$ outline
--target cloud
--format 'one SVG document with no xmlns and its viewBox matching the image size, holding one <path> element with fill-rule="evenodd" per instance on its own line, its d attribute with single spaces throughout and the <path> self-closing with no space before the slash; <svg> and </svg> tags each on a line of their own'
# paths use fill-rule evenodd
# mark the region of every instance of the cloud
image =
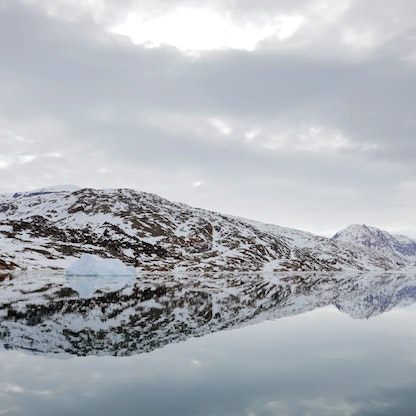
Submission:
<svg viewBox="0 0 416 416">
<path fill-rule="evenodd" d="M 367 222 L 388 226 L 403 200 L 403 183 L 414 183 L 415 126 L 412 110 L 415 106 L 414 64 L 412 60 L 414 32 L 413 3 L 402 1 L 393 8 L 387 3 L 370 13 L 369 2 L 342 1 L 333 7 L 321 1 L 246 2 L 204 2 L 213 13 L 221 12 L 234 25 L 275 23 L 278 35 L 278 18 L 302 16 L 302 23 L 286 40 L 273 35 L 251 51 L 234 49 L 205 51 L 197 57 L 185 54 L 175 47 L 166 45 L 150 49 L 110 32 L 112 27 L 139 9 L 151 16 L 162 16 L 179 7 L 196 8 L 197 2 L 92 1 L 77 9 L 68 1 L 51 2 L 31 0 L 0 5 L 0 39 L 3 63 L 0 68 L 0 142 L 2 146 L 0 175 L 4 190 L 34 188 L 59 182 L 102 187 L 127 186 L 150 191 L 192 204 L 287 225 L 317 229 L 345 222 Z M 416 226 L 407 219 L 400 228 Z M 363 33 L 369 33 L 366 43 L 361 43 Z"/>
<path fill-rule="evenodd" d="M 399 0 L 393 5 L 389 1 L 381 0 L 375 9 L 373 2 L 368 0 L 341 0 L 336 3 L 326 0 L 272 1 L 268 0 L 250 1 L 226 1 L 212 0 L 203 2 L 192 0 L 158 0 L 150 2 L 143 0 L 95 0 L 75 5 L 69 0 L 26 0 L 22 2 L 34 6 L 55 19 L 69 22 L 87 20 L 92 21 L 109 30 L 119 27 L 120 31 L 138 42 L 145 42 L 149 45 L 172 44 L 180 48 L 205 49 L 227 46 L 245 49 L 252 49 L 256 42 L 262 42 L 269 47 L 297 49 L 303 54 L 322 55 L 328 54 L 342 56 L 350 55 L 364 58 L 392 41 L 414 29 L 415 4 L 410 0 Z"/>
</svg>

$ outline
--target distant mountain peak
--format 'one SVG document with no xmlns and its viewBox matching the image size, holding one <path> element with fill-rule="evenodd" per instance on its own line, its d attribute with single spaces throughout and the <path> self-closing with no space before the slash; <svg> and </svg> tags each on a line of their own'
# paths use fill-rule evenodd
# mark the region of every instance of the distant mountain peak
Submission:
<svg viewBox="0 0 416 416">
<path fill-rule="evenodd" d="M 400 235 L 398 236 L 391 234 L 388 232 L 372 226 L 353 224 L 336 233 L 332 238 L 333 241 L 348 243 L 363 247 L 380 253 L 399 260 L 412 259 L 416 262 L 416 241 L 408 237 Z"/>
<path fill-rule="evenodd" d="M 365 232 L 367 233 L 371 233 L 381 231 L 381 230 L 373 226 L 370 226 L 366 224 L 351 224 L 346 227 L 335 234 L 333 238 L 335 239 L 337 235 L 341 234 L 345 235 L 347 234 L 351 234 L 360 233 L 361 234 Z"/>
</svg>

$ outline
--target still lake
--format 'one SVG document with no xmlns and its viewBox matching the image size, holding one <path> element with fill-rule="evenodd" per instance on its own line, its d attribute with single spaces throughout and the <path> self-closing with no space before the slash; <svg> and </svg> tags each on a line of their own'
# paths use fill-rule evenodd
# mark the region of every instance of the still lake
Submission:
<svg viewBox="0 0 416 416">
<path fill-rule="evenodd" d="M 120 282 L 116 279 L 66 281 L 61 275 L 44 275 L 7 276 L 1 281 L 0 330 L 0 415 L 42 416 L 103 415 L 258 416 L 291 415 L 416 415 L 416 275 L 346 275 L 314 274 L 231 276 L 148 276 L 140 280 Z"/>
</svg>

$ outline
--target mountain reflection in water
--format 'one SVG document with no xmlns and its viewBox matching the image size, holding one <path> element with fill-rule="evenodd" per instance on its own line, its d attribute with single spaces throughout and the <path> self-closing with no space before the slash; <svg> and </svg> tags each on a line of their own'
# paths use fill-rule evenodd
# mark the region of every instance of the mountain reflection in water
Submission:
<svg viewBox="0 0 416 416">
<path fill-rule="evenodd" d="M 138 279 L 121 281 L 116 278 L 76 278 L 66 280 L 57 274 L 4 276 L 0 280 L 0 337 L 6 349 L 22 349 L 37 353 L 73 354 L 78 356 L 93 355 L 110 355 L 125 356 L 151 351 L 169 344 L 227 329 L 240 327 L 267 320 L 296 315 L 332 304 L 353 318 L 368 319 L 400 305 L 405 306 L 416 302 L 416 275 L 398 274 L 351 274 L 309 273 L 287 274 L 217 274 L 208 275 L 166 274 L 143 276 Z"/>
</svg>

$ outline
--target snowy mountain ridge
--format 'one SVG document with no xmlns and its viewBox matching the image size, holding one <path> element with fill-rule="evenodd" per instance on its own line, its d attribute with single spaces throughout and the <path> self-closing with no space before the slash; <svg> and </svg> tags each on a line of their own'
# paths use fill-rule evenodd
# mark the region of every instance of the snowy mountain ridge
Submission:
<svg viewBox="0 0 416 416">
<path fill-rule="evenodd" d="M 387 232 L 371 226 L 354 224 L 349 226 L 335 234 L 332 238 L 335 241 L 356 244 L 392 258 L 398 261 L 411 261 L 416 259 L 416 241 L 408 237 L 401 235 L 394 235 Z"/>
<path fill-rule="evenodd" d="M 65 185 L 9 195 L 0 195 L 0 268 L 11 269 L 67 268 L 72 262 L 85 254 L 94 254 L 104 258 L 116 258 L 143 271 L 207 271 L 211 272 L 228 271 L 292 271 L 399 270 L 415 268 L 416 258 L 416 241 L 404 238 L 399 239 L 381 231 L 373 235 L 389 242 L 396 252 L 381 249 L 374 241 L 365 239 L 358 229 L 352 228 L 329 239 L 306 232 L 222 214 L 169 201 L 156 195 L 127 189 L 98 190 Z"/>
</svg>

